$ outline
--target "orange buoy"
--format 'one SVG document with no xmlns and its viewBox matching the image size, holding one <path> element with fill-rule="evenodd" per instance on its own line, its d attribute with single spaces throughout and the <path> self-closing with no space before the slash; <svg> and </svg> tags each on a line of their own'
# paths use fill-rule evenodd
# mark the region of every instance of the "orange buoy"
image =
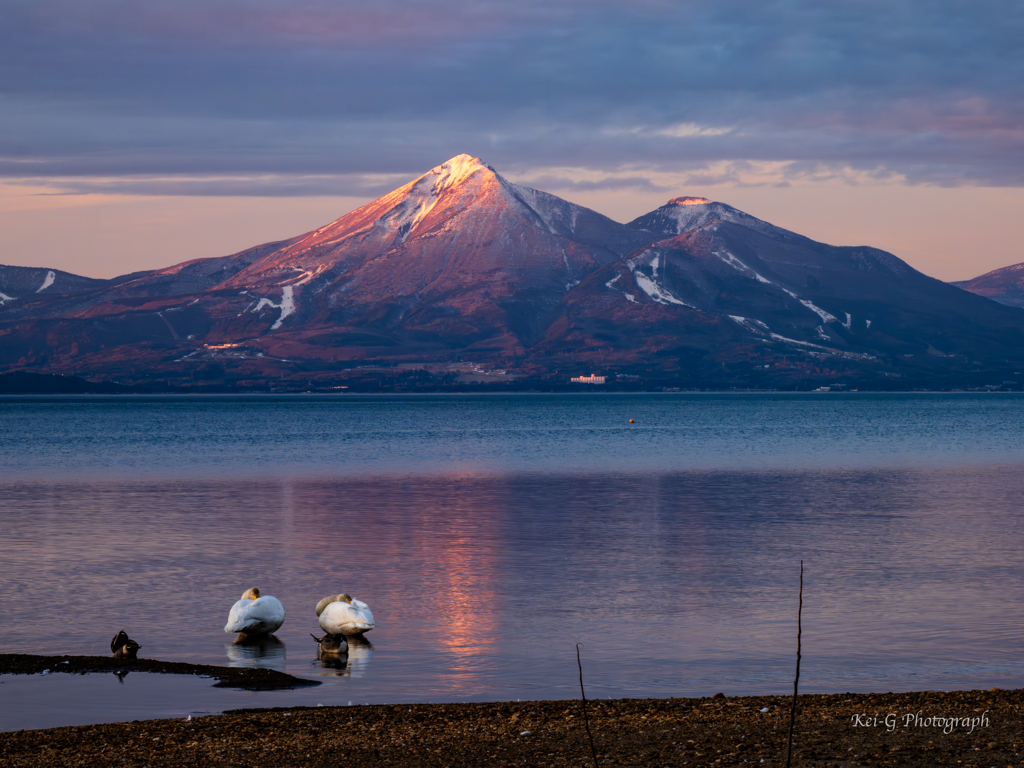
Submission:
<svg viewBox="0 0 1024 768">
<path fill-rule="evenodd" d="M 633 419 L 629 419 L 629 423 L 632 424 L 634 423 L 634 420 Z"/>
</svg>

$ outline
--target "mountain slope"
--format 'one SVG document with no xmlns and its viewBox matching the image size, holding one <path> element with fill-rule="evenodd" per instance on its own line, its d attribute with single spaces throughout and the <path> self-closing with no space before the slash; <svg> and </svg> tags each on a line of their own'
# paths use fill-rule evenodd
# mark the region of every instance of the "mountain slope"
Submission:
<svg viewBox="0 0 1024 768">
<path fill-rule="evenodd" d="M 1024 313 L 997 305 L 917 272 L 892 254 L 866 247 L 839 247 L 822 244 L 757 219 L 725 205 L 698 198 L 678 198 L 629 224 L 666 238 L 596 272 L 565 298 L 563 315 L 552 326 L 545 343 L 552 352 L 579 356 L 595 349 L 594 362 L 624 357 L 627 350 L 643 350 L 643 356 L 678 355 L 680 372 L 686 357 L 699 359 L 698 369 L 711 360 L 749 369 L 777 366 L 795 354 L 826 362 L 837 376 L 872 371 L 888 376 L 967 375 L 979 358 L 1019 369 L 1024 338 Z"/>
<path fill-rule="evenodd" d="M 675 201 L 629 224 L 671 237 L 657 244 L 647 260 L 656 258 L 658 250 L 687 256 L 689 274 L 697 282 L 681 292 L 704 310 L 716 309 L 737 315 L 781 311 L 797 325 L 813 325 L 818 334 L 849 342 L 855 330 L 910 331 L 934 338 L 957 327 L 970 333 L 983 327 L 1014 328 L 1020 323 L 1021 313 L 1007 311 L 921 273 L 890 253 L 865 246 L 853 247 L 827 245 L 764 222 L 721 203 L 695 203 L 691 197 L 682 206 Z M 757 284 L 770 303 L 762 308 L 749 286 Z M 658 220 L 675 224 L 659 230 Z M 746 281 L 747 289 L 739 289 L 736 280 Z M 748 296 L 743 302 L 734 303 L 737 296 Z"/>
<path fill-rule="evenodd" d="M 511 184 L 479 160 L 462 154 L 395 191 L 259 259 L 218 287 L 248 292 L 253 299 L 242 314 L 277 312 L 270 329 L 303 331 L 290 341 L 289 355 L 325 328 L 336 336 L 348 328 L 374 345 L 415 345 L 427 335 L 443 348 L 479 344 L 517 354 L 544 329 L 545 319 L 568 289 L 598 266 L 612 261 L 651 239 L 597 213 L 538 191 Z M 224 325 L 225 338 L 245 329 L 256 330 L 248 318 Z"/>
<path fill-rule="evenodd" d="M 42 275 L 44 282 L 50 281 L 46 288 L 38 291 L 22 290 L 16 300 L 7 300 L 0 322 L 20 318 L 57 318 L 97 316 L 132 310 L 142 304 L 164 297 L 192 296 L 212 289 L 257 259 L 292 242 L 288 241 L 264 244 L 230 256 L 191 260 L 162 269 L 133 273 L 108 280 L 93 279 L 51 270 L 0 266 L 0 281 L 20 270 L 28 273 L 22 281 L 31 284 Z"/>
<path fill-rule="evenodd" d="M 1024 308 L 1024 262 L 998 269 L 966 281 L 955 282 L 951 284 L 962 289 L 993 300 L 1005 305 Z"/>
<path fill-rule="evenodd" d="M 590 272 L 651 241 L 651 236 L 551 195 L 508 182 L 480 160 L 462 154 L 383 197 L 305 235 L 219 259 L 199 260 L 119 280 L 117 285 L 82 296 L 68 296 L 60 306 L 24 308 L 0 316 L 0 321 L 25 320 L 19 345 L 10 338 L 6 356 L 0 348 L 0 364 L 28 363 L 67 366 L 73 356 L 93 365 L 96 358 L 116 357 L 109 347 L 133 347 L 123 352 L 150 365 L 173 363 L 169 350 L 186 340 L 216 346 L 245 342 L 258 347 L 265 357 L 300 358 L 330 365 L 345 360 L 401 355 L 444 360 L 455 350 L 471 350 L 473 354 L 519 355 L 541 335 L 564 294 Z"/>
<path fill-rule="evenodd" d="M 9 309 L 19 302 L 22 304 L 56 295 L 67 295 L 97 290 L 109 285 L 111 281 L 88 278 L 57 270 L 38 268 L 0 265 L 0 305 Z"/>
</svg>

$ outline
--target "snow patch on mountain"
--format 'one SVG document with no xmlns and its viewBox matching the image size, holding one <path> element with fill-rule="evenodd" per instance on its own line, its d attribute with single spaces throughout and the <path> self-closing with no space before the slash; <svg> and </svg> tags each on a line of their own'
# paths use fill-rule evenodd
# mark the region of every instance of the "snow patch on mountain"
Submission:
<svg viewBox="0 0 1024 768">
<path fill-rule="evenodd" d="M 565 218 L 566 212 L 570 221 L 570 232 L 574 229 L 577 213 L 573 211 L 558 211 L 558 203 L 565 203 L 553 196 L 528 187 L 517 185 L 501 179 L 507 191 L 511 192 L 511 197 L 521 204 L 527 207 L 541 222 L 549 233 L 558 235 L 555 224 L 558 218 Z"/>
<path fill-rule="evenodd" d="M 157 314 L 165 324 L 169 330 L 171 334 L 173 339 L 178 339 L 180 338 L 178 334 L 170 322 L 163 314 L 163 312 L 157 312 Z"/>
<path fill-rule="evenodd" d="M 727 264 L 745 275 L 765 284 L 775 285 L 776 284 L 761 275 L 743 262 L 731 253 L 723 249 L 716 249 L 711 253 Z"/>
<path fill-rule="evenodd" d="M 685 307 L 694 308 L 675 297 L 669 292 L 641 273 L 634 273 L 634 279 L 636 283 L 650 298 L 659 303 L 666 304 L 670 303 Z"/>
<path fill-rule="evenodd" d="M 12 297 L 0 292 L 0 306 L 3 306 L 6 301 L 12 301 L 16 300 L 16 297 Z"/>
<path fill-rule="evenodd" d="M 573 269 L 568 260 L 568 258 L 564 250 L 562 252 L 562 258 L 563 266 L 569 278 L 565 283 L 566 291 L 570 290 L 581 282 L 581 280 L 572 278 Z"/>
<path fill-rule="evenodd" d="M 296 267 L 292 268 L 301 273 L 300 279 L 289 284 L 290 286 L 295 287 L 303 285 L 309 282 L 321 273 L 326 268 L 323 266 L 311 271 Z"/>
<path fill-rule="evenodd" d="M 834 350 L 815 344 L 789 338 L 776 333 L 771 333 L 770 337 L 774 340 L 786 343 L 828 352 L 834 352 Z"/>
<path fill-rule="evenodd" d="M 257 313 L 265 306 L 281 310 L 280 316 L 271 327 L 271 330 L 276 330 L 280 328 L 284 319 L 294 313 L 296 309 L 293 292 L 294 290 L 293 285 L 283 286 L 281 303 L 277 304 L 268 298 L 261 298 L 254 308 L 250 310 L 253 313 Z"/>
<path fill-rule="evenodd" d="M 55 272 L 53 270 L 49 270 L 42 284 L 36 291 L 37 294 L 41 292 L 53 284 L 56 276 Z"/>
<path fill-rule="evenodd" d="M 825 310 L 819 307 L 809 300 L 800 298 L 796 293 L 766 278 L 740 260 L 734 255 L 723 249 L 717 249 L 711 253 L 746 276 L 755 279 L 759 282 L 777 287 L 809 309 L 817 314 L 824 323 L 838 322 L 837 318 Z"/>
<path fill-rule="evenodd" d="M 830 313 L 814 304 L 813 302 L 803 299 L 793 292 L 781 286 L 777 286 L 787 294 L 818 315 L 824 323 L 838 322 L 838 319 Z"/>
<path fill-rule="evenodd" d="M 594 213 L 583 207 L 562 199 L 549 193 L 509 182 L 496 174 L 508 199 L 526 208 L 539 222 L 539 226 L 554 235 L 574 239 L 578 236 L 578 227 L 592 217 L 586 215 Z"/>
<path fill-rule="evenodd" d="M 622 273 L 617 274 L 605 283 L 605 287 L 612 290 L 616 290 L 614 286 L 622 276 Z M 632 303 L 638 303 L 635 295 L 622 289 L 622 293 L 626 300 Z M 647 292 L 643 285 L 638 282 L 636 284 Z M 633 272 L 635 281 L 637 276 L 635 272 Z M 641 273 L 640 277 L 646 280 L 646 279 Z M 679 302 L 675 300 L 673 296 L 673 301 Z M 658 302 L 662 304 L 666 302 Z M 649 291 L 647 295 L 650 295 Z"/>
<path fill-rule="evenodd" d="M 823 354 L 848 359 L 873 360 L 878 359 L 874 356 L 869 354 L 836 350 L 836 349 L 789 338 L 776 333 L 771 333 L 770 338 L 776 341 L 799 346 L 805 348 L 813 349 Z"/>
<path fill-rule="evenodd" d="M 749 318 L 741 316 L 729 315 L 730 318 L 745 328 L 761 335 L 770 330 L 769 326 L 762 321 L 753 318 Z"/>
<path fill-rule="evenodd" d="M 835 356 L 848 359 L 875 359 L 872 355 L 838 350 L 809 342 L 792 339 L 770 331 L 769 326 L 760 320 L 733 315 L 728 315 L 734 322 L 762 337 L 763 342 L 770 340 L 815 350 L 822 354 Z M 833 341 L 827 334 L 823 326 L 820 325 L 815 329 L 821 339 L 828 341 Z"/>
<path fill-rule="evenodd" d="M 647 264 L 652 268 L 653 280 L 638 270 L 638 260 L 652 253 L 649 249 L 643 253 L 636 259 L 632 259 L 626 262 L 627 266 L 632 274 L 634 281 L 639 288 L 657 303 L 666 304 L 673 304 L 693 309 L 694 307 L 678 299 L 667 290 L 656 282 L 658 265 L 660 256 L 656 253 Z"/>
<path fill-rule="evenodd" d="M 799 301 L 804 306 L 818 314 L 824 323 L 837 322 L 837 318 L 814 304 L 808 300 L 802 299 L 788 291 L 787 292 Z"/>
</svg>

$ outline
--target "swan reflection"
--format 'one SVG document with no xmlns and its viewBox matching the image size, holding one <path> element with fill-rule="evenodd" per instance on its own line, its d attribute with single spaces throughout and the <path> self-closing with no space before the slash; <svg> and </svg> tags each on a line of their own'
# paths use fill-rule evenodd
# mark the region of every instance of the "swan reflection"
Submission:
<svg viewBox="0 0 1024 768">
<path fill-rule="evenodd" d="M 351 636 L 347 638 L 348 644 L 347 653 L 336 653 L 326 652 L 318 648 L 316 657 L 319 666 L 324 670 L 324 674 L 348 677 L 361 677 L 365 676 L 373 656 L 373 646 L 371 642 L 360 636 Z"/>
<path fill-rule="evenodd" d="M 284 642 L 273 636 L 266 636 L 248 637 L 240 636 L 232 643 L 225 646 L 230 667 L 256 666 L 269 668 L 284 671 L 286 656 L 286 647 Z"/>
</svg>

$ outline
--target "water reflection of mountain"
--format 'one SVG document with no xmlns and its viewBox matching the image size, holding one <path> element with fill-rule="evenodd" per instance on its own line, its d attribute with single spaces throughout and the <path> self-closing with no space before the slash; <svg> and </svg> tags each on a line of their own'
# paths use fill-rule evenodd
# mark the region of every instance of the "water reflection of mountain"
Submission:
<svg viewBox="0 0 1024 768">
<path fill-rule="evenodd" d="M 866 471 L 730 472 L 453 475 L 363 479 L 316 479 L 293 487 L 293 544 L 311 572 L 336 569 L 334 552 L 323 549 L 321 531 L 343 529 L 350 546 L 358 546 L 359 560 L 347 567 L 345 578 L 372 606 L 401 660 L 424 659 L 451 695 L 463 695 L 485 680 L 512 679 L 536 663 L 523 649 L 550 643 L 545 676 L 560 675 L 573 666 L 564 656 L 579 638 L 591 648 L 607 647 L 608 618 L 645 639 L 641 656 L 620 656 L 616 679 L 649 681 L 651 669 L 680 669 L 698 659 L 745 680 L 767 665 L 780 680 L 788 662 L 790 601 L 800 558 L 814 568 L 815 630 L 826 667 L 842 667 L 852 626 L 876 648 L 898 647 L 908 660 L 949 624 L 922 605 L 941 600 L 949 611 L 974 614 L 1000 643 L 986 642 L 996 656 L 1007 640 L 997 601 L 972 583 L 970 612 L 941 593 L 949 588 L 946 565 L 974 563 L 972 552 L 1011 551 L 994 534 L 1014 513 L 1004 500 L 1007 477 L 993 470 L 897 468 Z M 690 684 L 682 672 L 663 686 L 641 685 L 668 691 Z M 946 638 L 951 647 L 965 642 L 963 629 Z M 870 574 L 872 589 L 852 588 Z M 964 511 L 986 509 L 984 518 Z"/>
<path fill-rule="evenodd" d="M 1004 449 L 1011 439 L 1021 443 L 1024 400 L 937 397 L 794 399 L 787 411 L 777 398 L 652 398 L 648 400 L 526 400 L 408 400 L 423 412 L 411 425 L 452 436 L 454 424 L 502 419 L 532 431 L 557 467 L 558 431 L 613 410 L 646 426 L 656 416 L 675 421 L 663 429 L 730 442 L 739 467 L 747 466 L 771 446 L 786 451 L 776 432 L 807 432 L 807 450 L 834 447 L 823 463 L 859 458 L 842 441 L 874 448 L 891 467 L 814 468 L 796 456 L 797 470 L 639 472 L 645 456 L 608 437 L 604 455 L 617 451 L 605 472 L 472 473 L 461 466 L 449 474 L 340 476 L 183 478 L 68 482 L 62 478 L 16 483 L 0 477 L 0 541 L 8 566 L 0 575 L 7 624 L 0 643 L 8 653 L 31 647 L 47 653 L 94 652 L 95 639 L 123 625 L 154 655 L 223 664 L 223 614 L 244 587 L 256 584 L 281 597 L 290 614 L 281 636 L 292 645 L 291 671 L 329 672 L 314 661 L 315 599 L 346 590 L 374 609 L 376 660 L 347 653 L 340 671 L 388 700 L 399 691 L 443 699 L 564 695 L 576 685 L 575 641 L 583 642 L 583 669 L 594 668 L 594 686 L 625 695 L 702 695 L 720 690 L 774 692 L 789 685 L 799 560 L 806 562 L 804 638 L 816 648 L 805 669 L 821 690 L 872 688 L 886 671 L 893 687 L 1011 686 L 985 671 L 1018 662 L 1020 597 L 1024 592 L 1024 536 L 1019 501 L 1024 495 L 1024 448 Z M 331 417 L 350 425 L 348 441 L 328 455 L 345 469 L 349 447 L 395 414 L 391 400 L 363 413 L 355 400 L 314 408 L 291 399 L 266 411 L 225 400 L 216 423 L 241 435 L 273 435 L 287 415 L 299 451 L 317 447 L 303 440 Z M 892 456 L 889 438 L 919 464 L 947 446 L 985 456 L 982 433 L 1006 454 L 1007 465 L 904 466 Z M 89 594 L 92 609 L 68 635 L 54 636 L 39 605 L 74 594 Z M 228 646 L 231 663 L 277 666 L 284 649 Z M 660 426 L 645 433 L 660 461 L 689 460 L 681 445 L 658 437 Z M 483 442 L 507 437 L 496 427 L 475 432 Z M 259 557 L 239 557 L 240 532 Z M 61 410 L 65 418 L 82 418 L 84 404 Z M 607 432 L 583 432 L 586 444 L 601 442 Z M 139 413 L 113 410 L 140 428 Z M 228 409 L 264 419 L 253 426 Z M 157 635 L 170 618 L 181 631 Z"/>
<path fill-rule="evenodd" d="M 359 559 L 347 565 L 345 577 L 346 590 L 371 604 L 380 627 L 408 653 L 441 661 L 442 667 L 463 673 L 486 665 L 498 642 L 503 555 L 510 543 L 504 538 L 502 500 L 507 489 L 503 483 L 468 476 L 450 475 L 407 480 L 392 478 L 365 480 L 316 480 L 297 485 L 291 498 L 296 511 L 292 519 L 307 566 L 314 572 L 330 573 L 337 568 L 335 551 L 321 545 L 322 531 L 344 529 L 347 546 L 359 552 Z M 357 678 L 366 672 L 374 650 L 370 641 L 351 638 L 345 674 Z"/>
<path fill-rule="evenodd" d="M 232 643 L 226 645 L 225 649 L 229 660 L 228 665 L 234 667 L 254 666 L 263 667 L 284 671 L 286 660 L 286 644 L 276 637 L 271 636 L 258 638 L 238 638 Z"/>
</svg>

